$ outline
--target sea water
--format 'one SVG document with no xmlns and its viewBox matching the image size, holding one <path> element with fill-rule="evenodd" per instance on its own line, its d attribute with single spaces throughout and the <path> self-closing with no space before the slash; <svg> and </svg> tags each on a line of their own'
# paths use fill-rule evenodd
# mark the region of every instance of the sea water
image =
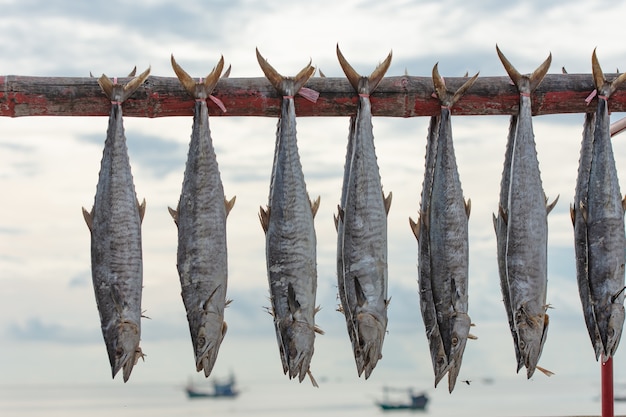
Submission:
<svg viewBox="0 0 626 417">
<path fill-rule="evenodd" d="M 382 412 L 375 403 L 383 398 L 383 386 L 362 381 L 319 381 L 320 388 L 313 388 L 307 380 L 301 384 L 287 379 L 283 383 L 256 381 L 237 381 L 241 394 L 236 398 L 214 398 L 188 399 L 184 391 L 184 383 L 134 383 L 120 384 L 118 380 L 100 384 L 64 385 L 5 385 L 0 387 L 0 417 L 19 417 L 98 417 L 243 416 L 267 417 L 294 416 L 300 417 L 317 416 L 335 416 L 352 417 L 419 415 L 432 417 L 463 416 L 566 416 L 601 415 L 601 407 L 599 386 L 573 378 L 556 382 L 543 376 L 529 381 L 518 379 L 504 379 L 468 381 L 458 381 L 452 394 L 448 393 L 445 379 L 436 389 L 428 387 L 424 392 L 431 398 L 425 411 L 396 411 Z M 406 390 L 423 391 L 424 383 L 406 380 L 389 383 L 388 400 L 407 401 Z M 615 415 L 626 415 L 626 403 L 616 402 Z"/>
</svg>

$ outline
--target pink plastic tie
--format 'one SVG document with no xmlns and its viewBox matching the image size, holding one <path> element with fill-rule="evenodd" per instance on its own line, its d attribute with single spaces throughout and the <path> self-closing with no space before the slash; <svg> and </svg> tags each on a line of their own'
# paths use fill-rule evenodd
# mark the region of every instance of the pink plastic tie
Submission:
<svg viewBox="0 0 626 417">
<path fill-rule="evenodd" d="M 215 103 L 222 111 L 224 113 L 228 112 L 225 106 L 221 100 L 216 97 L 212 95 L 209 95 L 209 99 Z"/>
<path fill-rule="evenodd" d="M 585 102 L 588 106 L 590 103 L 596 95 L 597 94 L 597 90 L 594 89 L 587 97 L 585 100 Z"/>
<path fill-rule="evenodd" d="M 531 96 L 530 93 L 520 92 L 520 96 L 525 97 L 529 97 Z"/>
<path fill-rule="evenodd" d="M 316 103 L 319 97 L 320 93 L 312 89 L 306 87 L 302 87 L 299 91 L 298 94 L 307 100 L 313 103 Z"/>
</svg>

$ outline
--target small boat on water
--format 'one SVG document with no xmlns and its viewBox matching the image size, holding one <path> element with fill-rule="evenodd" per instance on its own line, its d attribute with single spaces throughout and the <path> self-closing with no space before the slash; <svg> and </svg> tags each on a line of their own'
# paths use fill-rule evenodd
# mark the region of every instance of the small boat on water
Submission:
<svg viewBox="0 0 626 417">
<path fill-rule="evenodd" d="M 396 389 L 388 387 L 383 387 L 384 397 L 383 395 L 383 400 L 376 403 L 383 411 L 400 410 L 425 410 L 427 404 L 429 400 L 428 396 L 424 393 L 414 393 L 412 389 Z M 408 395 L 408 401 L 398 401 L 390 400 L 389 395 L 389 391 L 405 391 Z"/>
<path fill-rule="evenodd" d="M 241 392 L 235 388 L 235 377 L 232 375 L 226 380 L 212 380 L 213 390 L 211 391 L 200 389 L 194 386 L 192 381 L 190 380 L 185 388 L 188 398 L 192 399 L 201 398 L 235 398 Z"/>
</svg>

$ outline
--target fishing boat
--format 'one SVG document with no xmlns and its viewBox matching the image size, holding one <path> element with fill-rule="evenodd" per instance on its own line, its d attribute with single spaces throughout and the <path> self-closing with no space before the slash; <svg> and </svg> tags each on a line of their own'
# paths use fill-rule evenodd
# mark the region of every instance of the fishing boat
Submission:
<svg viewBox="0 0 626 417">
<path fill-rule="evenodd" d="M 428 396 L 424 393 L 414 393 L 412 388 L 406 389 L 397 389 L 389 387 L 383 387 L 383 400 L 376 403 L 383 411 L 400 410 L 425 410 L 427 404 L 429 400 Z M 408 395 L 408 401 L 394 401 L 389 399 L 389 391 L 406 391 Z"/>
<path fill-rule="evenodd" d="M 189 399 L 204 398 L 233 398 L 237 397 L 240 391 L 235 388 L 235 379 L 233 374 L 226 380 L 213 380 L 213 390 L 211 391 L 200 389 L 194 386 L 191 378 L 185 388 L 185 390 Z"/>
</svg>

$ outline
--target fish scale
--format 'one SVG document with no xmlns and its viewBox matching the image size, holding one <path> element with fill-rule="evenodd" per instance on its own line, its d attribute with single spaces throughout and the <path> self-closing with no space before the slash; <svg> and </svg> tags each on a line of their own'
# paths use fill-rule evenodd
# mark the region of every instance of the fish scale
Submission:
<svg viewBox="0 0 626 417">
<path fill-rule="evenodd" d="M 83 215 L 91 234 L 91 264 L 93 285 L 103 333 L 113 377 L 122 369 L 124 383 L 128 380 L 134 366 L 143 353 L 139 346 L 141 334 L 141 302 L 143 278 L 141 227 L 145 206 L 145 201 L 140 205 L 136 196 L 123 126 L 122 102 L 135 91 L 149 75 L 149 69 L 125 85 L 112 82 L 104 75 L 97 81 L 111 101 L 111 111 L 93 208 L 90 213 L 83 208 Z"/>
</svg>

